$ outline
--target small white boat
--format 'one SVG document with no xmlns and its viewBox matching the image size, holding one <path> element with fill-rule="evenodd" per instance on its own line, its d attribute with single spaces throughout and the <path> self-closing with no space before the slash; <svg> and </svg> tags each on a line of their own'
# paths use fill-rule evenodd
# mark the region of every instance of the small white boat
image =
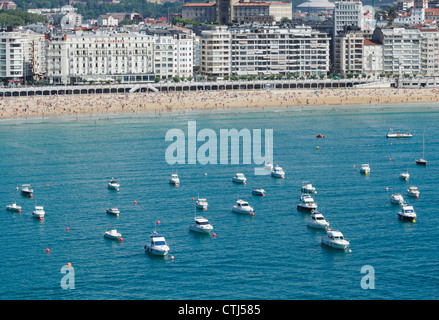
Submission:
<svg viewBox="0 0 439 320">
<path fill-rule="evenodd" d="M 410 186 L 408 190 L 407 189 L 407 193 L 409 196 L 418 197 L 419 197 L 420 192 L 419 192 L 418 188 L 414 186 Z"/>
<path fill-rule="evenodd" d="M 144 249 L 149 253 L 154 254 L 152 255 L 164 256 L 168 254 L 170 249 L 166 242 L 165 238 L 161 235 L 155 231 L 151 234 L 150 238 L 151 242 L 146 245 L 145 245 Z"/>
<path fill-rule="evenodd" d="M 300 197 L 300 202 L 297 206 L 297 209 L 301 211 L 310 212 L 317 209 L 317 204 L 312 197 L 308 194 L 302 194 L 301 199 Z"/>
<path fill-rule="evenodd" d="M 318 212 L 313 212 L 311 215 L 311 217 L 309 221 L 308 219 L 307 225 L 310 227 L 320 229 L 325 229 L 329 227 L 329 222 L 327 222 L 322 214 Z"/>
<path fill-rule="evenodd" d="M 108 188 L 110 189 L 119 191 L 120 185 L 116 180 L 113 179 L 112 178 L 108 184 Z"/>
<path fill-rule="evenodd" d="M 122 235 L 115 229 L 109 229 L 111 230 L 107 230 L 104 234 L 104 238 L 105 237 L 109 239 L 113 239 L 120 240 Z"/>
<path fill-rule="evenodd" d="M 169 179 L 169 183 L 175 185 L 179 185 L 180 181 L 178 174 L 171 174 L 171 177 Z"/>
<path fill-rule="evenodd" d="M 9 211 L 17 212 L 21 212 L 21 206 L 19 206 L 15 203 L 11 204 L 10 204 L 6 206 L 6 210 Z"/>
<path fill-rule="evenodd" d="M 29 184 L 23 184 L 21 188 L 21 194 L 24 196 L 32 196 L 33 192 L 33 190 Z"/>
<path fill-rule="evenodd" d="M 396 194 L 392 194 L 390 198 L 390 202 L 394 204 L 397 204 L 402 205 L 404 203 L 404 199 L 402 195 L 398 193 L 394 193 Z"/>
<path fill-rule="evenodd" d="M 304 182 L 302 185 L 301 190 L 302 193 L 315 194 L 317 193 L 316 188 L 311 185 L 313 184 L 307 183 Z"/>
<path fill-rule="evenodd" d="M 282 168 L 283 167 L 281 167 L 277 165 L 276 165 L 271 172 L 271 175 L 274 177 L 279 178 L 283 178 L 285 177 L 285 173 Z"/>
<path fill-rule="evenodd" d="M 206 199 L 202 198 L 198 198 L 196 202 L 196 207 L 200 209 L 207 210 L 208 206 L 208 203 Z"/>
<path fill-rule="evenodd" d="M 202 233 L 209 233 L 213 230 L 213 226 L 210 224 L 208 220 L 200 216 L 194 218 L 195 223 L 189 227 L 191 231 Z"/>
<path fill-rule="evenodd" d="M 110 208 L 105 211 L 109 214 L 110 214 L 118 216 L 120 213 L 119 209 L 117 208 Z"/>
<path fill-rule="evenodd" d="M 252 194 L 254 195 L 258 195 L 265 196 L 265 190 L 262 188 L 256 188 L 252 190 Z"/>
<path fill-rule="evenodd" d="M 405 204 L 403 204 L 401 211 L 398 212 L 398 218 L 402 220 L 414 222 L 417 216 L 415 211 L 414 210 L 413 206 Z"/>
<path fill-rule="evenodd" d="M 370 172 L 370 168 L 369 164 L 362 164 L 360 169 L 360 173 L 367 174 L 371 173 Z"/>
<path fill-rule="evenodd" d="M 45 212 L 43 206 L 35 206 L 34 211 L 33 210 L 32 215 L 33 217 L 42 219 L 45 215 Z"/>
<path fill-rule="evenodd" d="M 236 174 L 232 179 L 233 182 L 238 183 L 245 184 L 246 182 L 246 178 L 243 173 L 236 173 Z"/>
<path fill-rule="evenodd" d="M 405 180 L 406 181 L 410 178 L 410 174 L 407 172 L 409 171 L 401 173 L 400 173 L 399 177 L 401 180 Z"/>
<path fill-rule="evenodd" d="M 232 211 L 239 213 L 247 214 L 251 214 L 253 213 L 253 209 L 249 204 L 249 203 L 243 200 L 239 199 L 234 206 L 233 205 Z"/>
<path fill-rule="evenodd" d="M 412 138 L 410 137 L 414 136 L 407 131 L 406 133 L 401 133 L 398 131 L 397 133 L 393 133 L 393 132 L 391 129 L 386 135 L 387 138 Z"/>
<path fill-rule="evenodd" d="M 339 231 L 327 231 L 326 236 L 322 237 L 321 242 L 323 244 L 336 249 L 339 249 L 343 250 L 347 249 L 350 243 L 345 239 L 344 238 L 343 234 Z"/>
</svg>

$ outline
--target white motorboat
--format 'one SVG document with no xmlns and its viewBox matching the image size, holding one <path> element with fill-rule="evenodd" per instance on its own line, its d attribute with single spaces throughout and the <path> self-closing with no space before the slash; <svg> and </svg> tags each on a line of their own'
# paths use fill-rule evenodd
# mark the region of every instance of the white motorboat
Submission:
<svg viewBox="0 0 439 320">
<path fill-rule="evenodd" d="M 19 206 L 15 203 L 11 204 L 10 204 L 6 206 L 6 210 L 9 211 L 17 212 L 21 212 L 21 206 Z"/>
<path fill-rule="evenodd" d="M 301 211 L 310 212 L 317 209 L 317 204 L 312 197 L 308 194 L 302 194 L 301 199 L 300 197 L 300 202 L 297 206 L 297 209 Z"/>
<path fill-rule="evenodd" d="M 371 173 L 370 172 L 370 168 L 369 164 L 362 164 L 360 169 L 360 173 L 367 174 Z"/>
<path fill-rule="evenodd" d="M 150 243 L 146 244 L 144 248 L 147 252 L 153 254 L 153 255 L 164 256 L 168 254 L 170 249 L 166 242 L 165 237 L 159 234 L 155 231 L 154 230 L 150 237 Z"/>
<path fill-rule="evenodd" d="M 311 215 L 311 217 L 309 221 L 308 219 L 307 225 L 310 227 L 320 229 L 325 229 L 329 227 L 329 222 L 327 222 L 322 214 L 318 212 L 313 212 Z"/>
<path fill-rule="evenodd" d="M 21 188 L 21 194 L 24 196 L 32 196 L 33 194 L 33 190 L 29 184 L 23 184 Z"/>
<path fill-rule="evenodd" d="M 239 213 L 247 214 L 251 214 L 253 213 L 253 209 L 249 204 L 249 203 L 243 200 L 239 199 L 234 206 L 233 205 L 232 211 Z"/>
<path fill-rule="evenodd" d="M 175 185 L 179 185 L 180 181 L 178 174 L 171 174 L 171 177 L 169 179 L 169 183 Z"/>
<path fill-rule="evenodd" d="M 283 167 L 281 167 L 277 165 L 276 165 L 271 172 L 271 175 L 274 177 L 279 178 L 283 178 L 285 177 L 285 173 L 282 168 Z"/>
<path fill-rule="evenodd" d="M 32 215 L 33 217 L 42 219 L 45 215 L 45 212 L 43 206 L 35 206 L 34 211 L 33 210 Z"/>
<path fill-rule="evenodd" d="M 236 173 L 236 174 L 232 179 L 233 182 L 238 183 L 245 184 L 246 182 L 246 178 L 243 173 Z"/>
<path fill-rule="evenodd" d="M 265 190 L 262 188 L 256 188 L 252 190 L 252 194 L 255 195 L 265 196 Z"/>
<path fill-rule="evenodd" d="M 202 233 L 209 233 L 213 230 L 213 226 L 210 224 L 208 220 L 200 216 L 194 218 L 195 223 L 189 227 L 191 231 Z"/>
<path fill-rule="evenodd" d="M 397 133 L 393 133 L 393 130 L 390 130 L 386 135 L 387 138 L 409 138 L 413 137 L 413 135 L 407 131 L 404 133 L 400 133 L 398 130 Z"/>
<path fill-rule="evenodd" d="M 407 189 L 407 194 L 410 196 L 416 197 L 418 198 L 420 193 L 417 187 L 413 186 L 410 186 L 408 190 Z"/>
<path fill-rule="evenodd" d="M 104 234 L 104 237 L 111 239 L 120 240 L 122 236 L 121 233 L 117 232 L 117 230 L 115 229 L 109 229 L 111 230 L 107 230 Z"/>
<path fill-rule="evenodd" d="M 120 185 L 115 179 L 111 179 L 109 183 L 108 184 L 108 188 L 112 190 L 116 190 L 119 191 Z"/>
<path fill-rule="evenodd" d="M 301 190 L 302 193 L 315 194 L 317 193 L 316 188 L 312 186 L 312 184 L 304 182 L 302 185 Z"/>
<path fill-rule="evenodd" d="M 406 181 L 410 178 L 410 174 L 407 172 L 409 171 L 400 173 L 399 177 L 401 180 L 405 180 Z"/>
<path fill-rule="evenodd" d="M 198 198 L 196 202 L 196 207 L 200 209 L 207 210 L 208 206 L 208 203 L 206 199 L 202 198 Z"/>
<path fill-rule="evenodd" d="M 403 204 L 401 211 L 398 212 L 398 218 L 405 221 L 410 221 L 414 222 L 417 217 L 416 213 L 413 207 L 413 206 L 407 204 Z"/>
<path fill-rule="evenodd" d="M 394 204 L 397 204 L 402 205 L 404 203 L 404 199 L 402 195 L 398 193 L 394 193 L 396 194 L 392 194 L 390 198 L 390 202 Z"/>
<path fill-rule="evenodd" d="M 321 243 L 330 247 L 343 250 L 347 249 L 350 243 L 345 239 L 344 238 L 343 234 L 339 231 L 327 231 L 326 236 L 322 236 Z"/>
<path fill-rule="evenodd" d="M 110 208 L 105 211 L 109 214 L 110 214 L 118 216 L 120 213 L 119 209 L 117 208 Z"/>
</svg>

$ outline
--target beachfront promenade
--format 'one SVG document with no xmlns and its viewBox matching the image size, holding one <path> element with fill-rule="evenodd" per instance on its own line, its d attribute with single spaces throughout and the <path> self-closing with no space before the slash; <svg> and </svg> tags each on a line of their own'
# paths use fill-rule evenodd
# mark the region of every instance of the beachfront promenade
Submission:
<svg viewBox="0 0 439 320">
<path fill-rule="evenodd" d="M 369 79 L 308 79 L 306 80 L 292 79 L 290 80 L 256 80 L 252 81 L 244 80 L 237 81 L 189 82 L 183 81 L 178 83 L 171 81 L 167 82 L 151 83 L 113 84 L 68 85 L 30 86 L 5 87 L 0 89 L 0 97 L 5 97 L 59 95 L 109 94 L 124 94 L 138 92 L 172 92 L 210 90 L 214 91 L 223 90 L 254 90 L 287 89 L 313 89 L 338 88 L 397 87 L 397 81 L 392 79 L 373 80 Z M 437 87 L 436 80 L 433 81 Z M 439 78 L 437 81 L 439 85 Z"/>
</svg>

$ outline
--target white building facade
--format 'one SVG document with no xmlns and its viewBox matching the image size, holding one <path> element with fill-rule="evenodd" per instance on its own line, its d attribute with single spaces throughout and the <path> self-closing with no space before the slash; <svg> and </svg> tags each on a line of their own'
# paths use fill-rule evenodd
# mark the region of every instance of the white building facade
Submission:
<svg viewBox="0 0 439 320">
<path fill-rule="evenodd" d="M 31 81 L 36 77 L 37 79 L 45 76 L 45 51 L 46 47 L 44 35 L 35 33 L 31 31 L 12 31 L 8 32 L 0 32 L 0 78 L 6 81 L 13 82 L 20 82 Z"/>
<path fill-rule="evenodd" d="M 102 32 L 78 32 L 52 38 L 48 41 L 47 52 L 47 80 L 51 83 L 57 84 L 76 83 L 87 81 L 118 81 L 123 83 L 132 82 L 152 82 L 157 77 L 164 79 L 175 77 L 188 77 L 193 75 L 193 39 L 191 35 L 169 34 L 164 35 L 158 34 Z"/>
<path fill-rule="evenodd" d="M 333 31 L 336 36 L 338 32 L 343 31 L 343 26 L 354 26 L 362 28 L 363 26 L 363 6 L 361 0 L 343 0 L 335 3 L 333 14 Z"/>
<path fill-rule="evenodd" d="M 232 62 L 231 75 L 276 75 L 280 74 L 285 75 L 308 76 L 326 74 L 329 70 L 329 43 L 330 39 L 328 35 L 306 26 L 299 26 L 292 28 L 267 27 L 257 28 L 236 28 L 231 30 L 232 44 Z"/>
</svg>

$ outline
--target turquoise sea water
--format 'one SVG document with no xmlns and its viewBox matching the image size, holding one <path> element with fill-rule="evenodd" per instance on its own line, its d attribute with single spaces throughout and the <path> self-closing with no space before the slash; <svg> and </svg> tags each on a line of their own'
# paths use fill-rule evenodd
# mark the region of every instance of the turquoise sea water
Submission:
<svg viewBox="0 0 439 320">
<path fill-rule="evenodd" d="M 309 299 L 435 299 L 439 297 L 438 229 L 439 221 L 438 173 L 439 159 L 439 108 L 424 105 L 414 108 L 393 106 L 382 108 L 347 107 L 335 109 L 302 111 L 298 109 L 254 112 L 206 113 L 155 117 L 149 116 L 71 119 L 51 119 L 26 121 L 5 121 L 0 123 L 0 200 L 3 207 L 0 211 L 0 299 L 173 299 L 263 299 L 272 300 Z M 164 141 L 167 130 L 177 128 L 186 131 L 189 120 L 196 120 L 198 129 L 209 128 L 219 133 L 220 129 L 273 129 L 274 161 L 285 169 L 286 179 L 253 175 L 254 165 L 168 165 L 165 159 L 165 151 L 171 142 Z M 301 184 L 305 180 L 316 186 L 318 194 L 314 197 L 333 230 L 339 229 L 351 243 L 351 252 L 332 250 L 319 244 L 324 232 L 306 227 L 309 214 L 296 211 Z M 194 200 L 199 195 L 208 199 L 209 209 L 201 214 L 212 222 L 216 236 L 195 234 L 188 229 L 194 218 Z M 161 258 L 144 253 L 144 247 L 158 219 L 159 230 L 166 238 L 171 250 L 168 256 Z M 402 222 L 397 218 L 398 207 L 390 203 L 389 196 L 398 191 L 414 206 L 418 216 L 416 223 Z M 238 196 L 248 201 L 254 208 L 254 217 L 232 213 L 231 209 Z M 362 289 L 362 266 L 372 266 L 375 272 L 375 289 Z M 63 289 L 61 268 L 69 262 L 74 269 L 74 289 Z M 385 139 L 388 128 L 415 131 L 413 139 Z M 102 235 L 110 225 L 122 233 L 123 242 L 107 240 Z M 34 198 L 23 198 L 15 188 L 29 182 L 34 188 Z M 413 160 L 422 155 L 422 135 L 425 131 L 425 157 L 429 161 L 427 167 L 417 166 Z M 42 221 L 31 218 L 34 205 L 44 205 L 47 215 Z M 248 178 L 246 186 L 233 184 L 230 179 L 236 172 L 243 172 Z M 421 193 L 419 198 L 408 198 L 405 193 L 409 185 L 416 185 Z M 178 172 L 182 183 L 178 188 L 167 183 L 171 172 Z M 107 190 L 107 183 L 113 176 L 121 183 L 120 192 Z M 8 212 L 4 207 L 15 201 L 23 207 L 21 214 Z M 370 163 L 372 173 L 366 177 L 358 172 L 362 163 Z M 252 196 L 251 189 L 262 186 L 267 192 L 265 197 Z M 119 217 L 107 215 L 105 209 L 117 206 L 121 212 Z M 409 182 L 399 180 L 399 173 L 407 170 L 411 175 Z M 326 138 L 316 139 L 318 133 L 324 134 Z"/>
</svg>

